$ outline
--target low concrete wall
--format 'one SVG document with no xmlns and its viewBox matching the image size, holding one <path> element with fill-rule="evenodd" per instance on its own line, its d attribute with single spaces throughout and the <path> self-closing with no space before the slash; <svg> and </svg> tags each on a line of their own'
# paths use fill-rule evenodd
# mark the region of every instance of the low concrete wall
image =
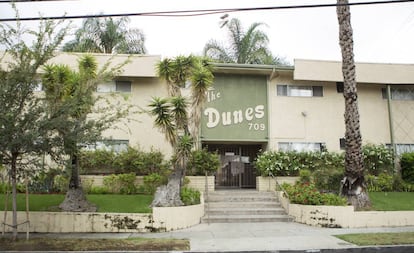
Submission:
<svg viewBox="0 0 414 253">
<path fill-rule="evenodd" d="M 279 201 L 289 215 L 293 217 L 296 222 L 314 226 L 327 227 L 357 228 L 366 227 L 382 227 L 405 226 L 414 226 L 414 211 L 354 211 L 353 206 L 314 206 L 308 205 L 290 204 L 289 201 L 282 192 L 278 192 Z"/>
<path fill-rule="evenodd" d="M 106 176 L 100 175 L 81 175 L 81 181 L 84 187 L 89 186 L 104 186 L 103 181 Z M 190 180 L 189 187 L 195 189 L 196 189 L 203 192 L 205 191 L 205 176 L 185 176 Z M 214 180 L 215 180 L 214 176 L 209 176 L 207 177 L 208 185 L 208 190 L 210 191 L 214 191 L 215 189 L 215 184 Z M 143 185 L 143 176 L 137 176 L 135 182 L 136 185 Z"/>
<path fill-rule="evenodd" d="M 188 185 L 189 187 L 200 191 L 201 192 L 205 192 L 205 185 L 206 181 L 205 176 L 186 176 L 190 181 L 189 185 Z M 215 177 L 213 176 L 209 176 L 207 177 L 208 191 L 215 191 Z"/>
<path fill-rule="evenodd" d="M 201 195 L 201 204 L 197 205 L 178 207 L 154 207 L 153 210 L 154 223 L 158 225 L 168 231 L 186 228 L 200 223 L 201 219 L 204 215 L 205 211 L 204 204 L 204 199 Z"/>
<path fill-rule="evenodd" d="M 152 214 L 114 213 L 92 213 L 60 212 L 30 212 L 29 216 L 30 224 L 30 232 L 55 233 L 89 232 L 148 232 L 152 231 L 154 227 L 158 229 L 160 224 L 154 224 Z M 18 212 L 18 225 L 26 221 L 26 212 Z M 12 212 L 8 212 L 6 224 L 12 224 Z M 21 232 L 26 232 L 26 225 L 20 225 L 17 230 Z M 6 231 L 11 232 L 11 227 L 6 226 Z M 0 216 L 4 218 L 4 212 L 0 211 Z"/>
<path fill-rule="evenodd" d="M 66 212 L 30 212 L 29 216 L 30 224 L 30 232 L 49 233 L 62 233 L 85 232 L 93 233 L 116 232 L 139 232 L 170 231 L 190 227 L 200 223 L 201 219 L 204 215 L 204 203 L 202 195 L 201 197 L 202 203 L 198 205 L 177 207 L 157 207 L 153 208 L 153 213 L 88 213 Z M 18 224 L 22 224 L 26 221 L 26 212 L 18 212 Z M 6 224 L 12 224 L 12 212 L 8 211 L 7 214 Z M 26 232 L 27 226 L 21 225 L 17 228 L 19 232 Z M 4 211 L 0 211 L 0 216 L 3 220 L 4 215 Z M 6 232 L 11 232 L 11 227 L 6 226 Z"/>
<path fill-rule="evenodd" d="M 104 184 L 104 178 L 108 176 L 98 175 L 82 175 L 80 176 L 82 184 L 85 188 L 85 185 L 98 186 L 103 186 Z M 136 176 L 135 184 L 138 185 L 142 185 L 143 183 L 143 176 Z"/>
<path fill-rule="evenodd" d="M 300 178 L 298 177 L 276 177 L 276 179 L 275 178 L 271 177 L 263 177 L 259 176 L 261 177 L 256 177 L 256 190 L 259 191 L 275 191 L 276 189 L 276 181 L 280 184 L 286 183 L 293 184 Z"/>
</svg>

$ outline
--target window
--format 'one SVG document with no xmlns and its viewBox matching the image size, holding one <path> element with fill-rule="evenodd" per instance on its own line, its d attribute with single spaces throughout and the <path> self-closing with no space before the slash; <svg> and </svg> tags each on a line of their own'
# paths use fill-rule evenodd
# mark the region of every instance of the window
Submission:
<svg viewBox="0 0 414 253">
<path fill-rule="evenodd" d="M 337 93 L 343 93 L 344 91 L 344 83 L 342 82 L 338 82 L 336 83 Z"/>
<path fill-rule="evenodd" d="M 277 95 L 280 96 L 301 97 L 322 97 L 323 95 L 323 87 L 321 86 L 304 86 L 284 85 L 277 85 Z"/>
<path fill-rule="evenodd" d="M 346 146 L 345 138 L 341 138 L 339 139 L 340 149 L 343 150 L 347 147 Z"/>
<path fill-rule="evenodd" d="M 395 144 L 396 151 L 397 155 L 400 155 L 404 153 L 409 153 L 414 152 L 414 144 Z M 391 144 L 389 144 L 385 145 L 389 148 L 391 148 Z"/>
<path fill-rule="evenodd" d="M 391 99 L 396 100 L 414 100 L 414 86 L 408 86 L 406 87 L 392 87 L 391 90 Z M 387 90 L 386 88 L 382 88 L 382 95 L 383 99 L 387 99 Z"/>
<path fill-rule="evenodd" d="M 131 92 L 131 82 L 129 81 L 117 81 L 115 82 L 116 86 L 116 91 L 119 92 Z"/>
<path fill-rule="evenodd" d="M 280 142 L 278 143 L 279 149 L 279 151 L 283 151 L 287 152 L 288 151 L 307 152 L 319 152 L 325 149 L 325 145 L 322 143 L 317 143 L 297 142 Z"/>
<path fill-rule="evenodd" d="M 127 150 L 129 143 L 129 141 L 127 140 L 106 140 L 102 141 L 99 141 L 94 144 L 87 145 L 85 148 L 87 150 L 111 150 L 117 153 Z"/>
<path fill-rule="evenodd" d="M 97 86 L 97 92 L 109 93 L 110 92 L 131 92 L 131 81 L 114 81 L 112 82 L 105 83 L 99 84 Z"/>
</svg>

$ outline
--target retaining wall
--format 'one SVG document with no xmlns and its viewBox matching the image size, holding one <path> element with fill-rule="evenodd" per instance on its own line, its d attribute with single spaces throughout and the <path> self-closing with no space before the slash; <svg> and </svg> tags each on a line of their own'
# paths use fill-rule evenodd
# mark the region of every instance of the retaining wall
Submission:
<svg viewBox="0 0 414 253">
<path fill-rule="evenodd" d="M 83 185 L 103 186 L 104 176 L 102 175 L 81 175 L 81 181 Z M 187 185 L 191 188 L 196 189 L 203 192 L 205 191 L 205 176 L 186 176 L 190 181 L 189 185 Z M 214 191 L 215 187 L 214 176 L 209 176 L 207 177 L 208 185 L 208 190 L 210 191 Z M 143 185 L 143 176 L 136 176 L 135 184 L 138 185 Z"/>
<path fill-rule="evenodd" d="M 372 227 L 383 227 L 406 226 L 414 226 L 414 211 L 354 211 L 354 206 L 316 206 L 308 205 L 290 204 L 288 199 L 284 196 L 282 192 L 277 192 L 280 202 L 289 215 L 293 217 L 295 222 L 306 224 L 314 226 L 325 227 L 357 228 Z"/>
<path fill-rule="evenodd" d="M 66 212 L 29 212 L 30 228 L 30 232 L 49 233 L 67 233 L 80 232 L 96 233 L 113 232 L 141 232 L 168 231 L 186 228 L 200 223 L 201 219 L 204 215 L 204 206 L 203 197 L 201 196 L 202 203 L 198 205 L 177 207 L 153 207 L 153 213 L 122 213 Z M 18 224 L 23 224 L 26 220 L 26 212 L 18 212 Z M 7 214 L 6 224 L 12 224 L 12 212 L 8 211 Z M 21 225 L 17 228 L 19 232 L 26 232 L 26 225 Z M 0 216 L 3 222 L 4 211 L 0 211 Z M 11 227 L 6 226 L 6 232 L 11 232 Z M 4 227 L 0 226 L 2 231 Z"/>
</svg>

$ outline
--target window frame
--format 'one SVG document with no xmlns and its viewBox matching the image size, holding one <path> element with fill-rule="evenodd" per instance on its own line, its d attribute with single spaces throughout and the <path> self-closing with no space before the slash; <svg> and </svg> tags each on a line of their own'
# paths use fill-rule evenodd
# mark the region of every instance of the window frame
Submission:
<svg viewBox="0 0 414 253">
<path fill-rule="evenodd" d="M 313 97 L 323 97 L 324 92 L 323 91 L 323 86 L 319 85 L 315 86 L 316 85 L 293 85 L 281 84 L 277 84 L 276 87 L 276 92 L 277 96 L 296 97 L 302 97 L 306 98 Z M 307 91 L 310 91 L 310 94 L 306 94 Z M 301 92 L 305 92 L 303 93 L 301 95 Z"/>
</svg>

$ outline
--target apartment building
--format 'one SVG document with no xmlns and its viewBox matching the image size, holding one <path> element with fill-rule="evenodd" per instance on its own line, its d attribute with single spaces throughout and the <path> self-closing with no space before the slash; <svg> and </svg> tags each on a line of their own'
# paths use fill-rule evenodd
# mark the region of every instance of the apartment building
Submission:
<svg viewBox="0 0 414 253">
<path fill-rule="evenodd" d="M 255 171 L 252 164 L 260 150 L 282 150 L 315 151 L 326 150 L 340 152 L 344 146 L 344 106 L 341 62 L 310 60 L 295 60 L 293 67 L 284 67 L 264 65 L 216 64 L 214 84 L 208 92 L 208 98 L 203 110 L 200 137 L 202 146 L 219 153 L 223 164 L 220 174 L 216 180 L 218 186 L 237 187 L 255 187 Z M 395 145 L 399 153 L 409 150 L 414 151 L 414 65 L 403 64 L 356 63 L 361 131 L 363 143 Z M 124 72 L 112 82 L 98 85 L 97 94 L 105 96 L 115 93 L 121 95 L 113 100 L 118 103 L 128 103 L 142 109 L 142 113 L 132 115 L 134 120 L 130 121 L 104 133 L 110 140 L 96 145 L 121 149 L 127 145 L 138 146 L 148 150 L 152 148 L 159 149 L 168 156 L 172 151 L 161 132 L 154 127 L 153 120 L 145 111 L 153 96 L 163 97 L 167 95 L 166 83 L 157 77 L 154 65 L 162 58 L 158 56 L 136 55 L 131 56 L 123 55 L 112 56 L 106 55 L 95 55 L 101 64 L 110 59 L 115 63 L 124 61 L 129 57 L 130 63 L 124 67 Z M 52 62 L 76 66 L 78 54 L 60 54 Z"/>
</svg>

